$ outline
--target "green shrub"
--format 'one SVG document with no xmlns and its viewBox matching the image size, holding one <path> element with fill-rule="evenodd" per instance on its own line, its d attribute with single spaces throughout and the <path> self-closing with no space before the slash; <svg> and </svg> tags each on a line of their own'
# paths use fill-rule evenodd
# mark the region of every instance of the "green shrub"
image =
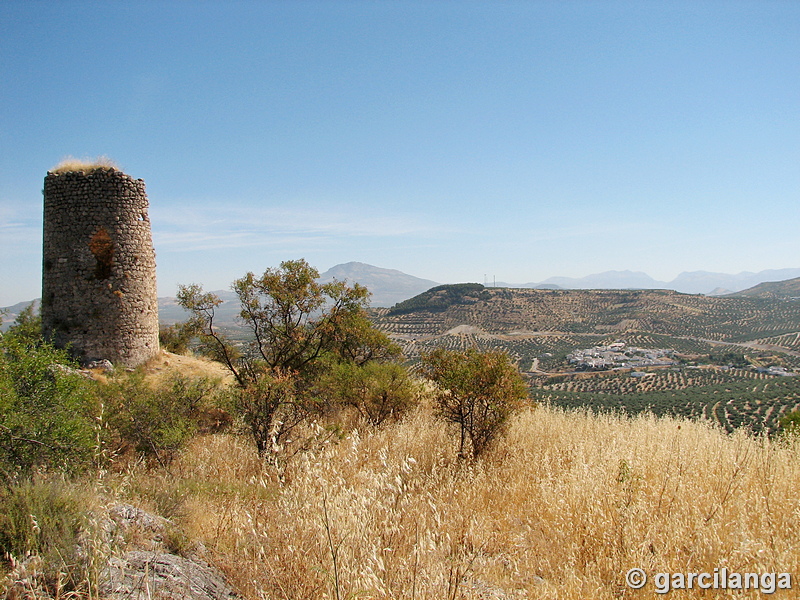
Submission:
<svg viewBox="0 0 800 600">
<path fill-rule="evenodd" d="M 419 403 L 420 386 L 410 378 L 407 369 L 396 363 L 368 363 L 361 366 L 351 363 L 344 363 L 332 366 L 330 372 L 323 378 L 322 393 L 335 405 L 352 407 L 365 419 L 373 425 L 377 426 L 389 419 L 398 419 Z"/>
<path fill-rule="evenodd" d="M 96 384 L 80 375 L 66 353 L 36 338 L 32 330 L 12 330 L 0 339 L 0 478 L 8 478 L 29 473 L 37 466 L 77 471 L 89 466 L 98 449 L 97 420 L 100 410 L 95 391 Z"/>
<path fill-rule="evenodd" d="M 778 420 L 779 427 L 779 431 L 785 435 L 795 435 L 800 436 L 800 411 L 796 410 L 786 414 Z"/>
<path fill-rule="evenodd" d="M 302 423 L 312 410 L 312 403 L 303 388 L 303 383 L 294 373 L 272 369 L 264 373 L 252 384 L 246 387 L 236 389 L 232 392 L 235 409 L 252 433 L 259 455 L 264 456 L 271 451 L 282 447 L 292 430 Z"/>
<path fill-rule="evenodd" d="M 210 397 L 218 385 L 215 381 L 205 378 L 187 378 L 177 374 L 153 389 L 145 380 L 143 371 L 138 370 L 124 378 L 109 384 L 103 391 L 110 428 L 117 438 L 117 445 L 119 452 L 131 447 L 137 451 L 164 464 L 168 463 L 174 455 L 197 430 L 197 422 L 206 399 Z"/>
<path fill-rule="evenodd" d="M 42 324 L 41 317 L 34 312 L 34 303 L 31 303 L 18 314 L 13 324 L 4 335 L 25 343 L 36 344 L 43 342 Z"/>
<path fill-rule="evenodd" d="M 442 419 L 458 426 L 460 435 L 459 456 L 465 456 L 469 444 L 473 459 L 477 458 L 486 450 L 502 431 L 509 418 L 520 409 L 528 398 L 528 388 L 523 378 L 505 353 L 498 351 L 479 352 L 473 349 L 462 352 L 439 348 L 421 358 L 423 375 L 438 385 L 439 390 L 435 398 L 437 415 Z"/>
<path fill-rule="evenodd" d="M 199 335 L 198 327 L 196 321 L 191 320 L 179 323 L 168 326 L 161 326 L 159 332 L 159 340 L 161 348 L 176 354 L 185 354 L 189 351 L 192 340 Z"/>
</svg>

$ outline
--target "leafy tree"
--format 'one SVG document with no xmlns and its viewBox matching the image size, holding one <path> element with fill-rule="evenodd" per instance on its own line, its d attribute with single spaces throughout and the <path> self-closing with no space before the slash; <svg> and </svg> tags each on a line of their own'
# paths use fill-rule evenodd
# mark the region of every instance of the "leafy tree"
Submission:
<svg viewBox="0 0 800 600">
<path fill-rule="evenodd" d="M 507 354 L 499 351 L 480 352 L 472 348 L 463 352 L 439 348 L 422 356 L 422 372 L 427 378 L 436 383 L 439 389 L 435 397 L 437 414 L 441 418 L 458 426 L 460 435 L 459 456 L 465 456 L 469 445 L 473 459 L 478 458 L 501 433 L 509 418 L 522 407 L 528 396 L 527 385 L 517 369 L 511 362 Z"/>
<path fill-rule="evenodd" d="M 232 283 L 241 306 L 239 318 L 252 335 L 252 341 L 241 346 L 235 345 L 214 326 L 215 309 L 222 301 L 212 293 L 205 293 L 198 285 L 180 286 L 178 296 L 179 304 L 190 311 L 203 346 L 212 356 L 226 365 L 235 378 L 240 389 L 237 402 L 262 454 L 284 437 L 315 407 L 315 382 L 328 365 L 340 363 L 365 364 L 370 362 L 387 360 L 399 354 L 399 348 L 384 334 L 373 327 L 366 314 L 369 292 L 357 283 L 352 287 L 338 281 L 323 284 L 318 282 L 319 272 L 302 259 L 282 262 L 280 267 L 267 269 L 260 277 L 250 273 Z"/>
</svg>

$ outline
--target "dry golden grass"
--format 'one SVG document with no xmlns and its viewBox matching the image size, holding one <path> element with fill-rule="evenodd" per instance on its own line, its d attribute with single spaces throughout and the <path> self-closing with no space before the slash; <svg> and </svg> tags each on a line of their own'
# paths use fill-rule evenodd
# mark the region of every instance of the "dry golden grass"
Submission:
<svg viewBox="0 0 800 600">
<path fill-rule="evenodd" d="M 52 173 L 59 173 L 76 172 L 87 173 L 98 170 L 120 170 L 119 166 L 112 160 L 105 156 L 100 156 L 95 159 L 89 158 L 80 159 L 70 156 L 63 159 L 53 168 L 48 171 Z"/>
<path fill-rule="evenodd" d="M 419 599 L 475 598 L 600 599 L 654 597 L 651 583 L 639 592 L 625 588 L 625 571 L 638 566 L 649 572 L 711 572 L 720 566 L 736 572 L 788 572 L 800 577 L 800 444 L 783 445 L 738 434 L 729 436 L 704 424 L 642 417 L 629 420 L 541 408 L 520 415 L 503 441 L 481 462 L 471 466 L 456 459 L 452 436 L 422 408 L 402 422 L 379 430 L 361 427 L 339 441 L 322 441 L 311 451 L 297 455 L 280 472 L 257 456 L 249 439 L 225 434 L 196 439 L 166 472 L 131 472 L 109 485 L 132 502 L 168 513 L 191 537 L 201 541 L 246 599 L 388 598 Z M 671 599 L 720 597 L 698 589 L 670 592 Z"/>
<path fill-rule="evenodd" d="M 203 357 L 177 354 L 162 350 L 157 355 L 147 362 L 145 366 L 146 377 L 153 385 L 157 385 L 172 376 L 179 375 L 191 378 L 205 377 L 219 380 L 225 383 L 233 383 L 234 379 L 230 371 L 220 363 Z"/>
</svg>

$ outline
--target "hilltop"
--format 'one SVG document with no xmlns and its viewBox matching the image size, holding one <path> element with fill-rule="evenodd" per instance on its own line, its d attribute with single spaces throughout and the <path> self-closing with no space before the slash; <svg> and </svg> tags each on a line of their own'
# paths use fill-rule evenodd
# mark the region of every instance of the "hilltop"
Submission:
<svg viewBox="0 0 800 600">
<path fill-rule="evenodd" d="M 744 426 L 756 433 L 776 431 L 779 417 L 800 408 L 800 302 L 761 298 L 690 295 L 667 290 L 558 290 L 487 288 L 477 283 L 439 286 L 387 310 L 377 311 L 375 318 L 380 328 L 401 345 L 406 356 L 414 363 L 421 354 L 438 347 L 500 349 L 512 356 L 530 379 L 533 398 L 555 406 L 639 414 L 644 412 L 712 421 L 729 432 Z M 590 357 L 582 366 L 576 356 Z"/>
<path fill-rule="evenodd" d="M 784 299 L 796 300 L 800 298 L 800 277 L 783 281 L 767 282 L 761 283 L 751 288 L 732 294 L 733 297 Z"/>
<path fill-rule="evenodd" d="M 439 286 L 380 313 L 380 321 L 385 330 L 395 333 L 426 335 L 442 334 L 458 325 L 471 325 L 492 333 L 530 332 L 558 332 L 580 334 L 605 334 L 629 331 L 640 331 L 666 335 L 700 337 L 718 341 L 746 341 L 800 330 L 800 305 L 771 299 L 742 297 L 712 297 L 684 294 L 668 290 L 562 290 L 487 288 L 479 284 L 458 284 L 451 286 Z"/>
<path fill-rule="evenodd" d="M 707 354 L 719 347 L 783 352 L 792 365 L 800 360 L 800 303 L 766 298 L 690 295 L 667 290 L 562 290 L 487 288 L 479 284 L 460 284 L 453 286 L 439 286 L 388 309 L 374 310 L 378 326 L 402 345 L 407 356 L 413 359 L 426 349 L 441 345 L 457 347 L 500 347 L 515 356 L 527 370 L 531 362 L 546 370 L 561 364 L 571 350 L 622 339 L 633 345 Z"/>
<path fill-rule="evenodd" d="M 365 286 L 372 293 L 371 302 L 372 307 L 388 307 L 421 293 L 439 284 L 433 281 L 416 277 L 394 269 L 387 269 L 359 262 L 349 262 L 332 267 L 320 275 L 320 283 L 326 283 L 335 279 Z"/>
<path fill-rule="evenodd" d="M 604 375 L 576 380 L 545 376 L 543 384 L 532 383 L 532 403 L 508 420 L 506 431 L 480 460 L 468 463 L 457 456 L 456 433 L 436 416 L 435 398 L 420 388 L 419 404 L 402 417 L 376 426 L 351 411 L 319 414 L 293 431 L 297 444 L 286 451 L 276 443 L 260 455 L 230 396 L 204 377 L 232 380 L 218 362 L 163 353 L 144 367 L 146 378 L 138 386 L 134 375 L 109 394 L 103 409 L 119 435 L 146 434 L 152 448 L 161 440 L 148 425 L 166 422 L 194 402 L 198 427 L 167 460 L 147 459 L 134 445 L 109 452 L 111 468 L 91 468 L 84 476 L 15 485 L 0 500 L 33 498 L 51 511 L 21 503 L 13 521 L 23 536 L 34 519 L 60 558 L 67 549 L 93 570 L 68 567 L 82 589 L 111 589 L 105 565 L 120 566 L 136 583 L 146 580 L 153 597 L 165 596 L 161 581 L 198 586 L 198 576 L 168 566 L 207 562 L 222 593 L 191 596 L 199 598 L 267 598 L 357 597 L 438 598 L 541 598 L 613 600 L 625 594 L 625 572 L 639 564 L 652 573 L 708 571 L 723 563 L 733 578 L 760 570 L 778 572 L 784 589 L 800 563 L 796 544 L 800 445 L 788 439 L 749 436 L 745 428 L 754 419 L 765 422 L 798 407 L 800 377 L 737 381 L 708 370 L 664 371 L 640 381 L 627 376 L 631 400 L 626 404 L 608 390 L 616 381 Z M 393 308 L 375 310 L 377 323 L 407 344 L 502 344 L 518 354 L 524 341 L 561 340 L 571 345 L 619 338 L 700 344 L 702 335 L 721 343 L 752 343 L 754 336 L 773 334 L 800 326 L 800 303 L 750 298 L 710 298 L 665 291 L 510 290 L 463 284 L 435 287 Z M 43 562 L 26 561 L 27 571 L 0 564 L 0 596 L 16 597 L 30 589 L 43 599 L 45 576 L 32 572 Z M 50 514 L 80 517 L 89 514 L 70 539 Z M 142 523 L 107 531 L 120 507 Z M 45 383 L 64 376 L 86 386 L 79 374 L 45 369 Z M 646 592 L 666 592 L 671 584 L 652 579 Z M 775 580 L 761 579 L 764 594 L 775 592 Z M 696 390 L 708 396 L 704 404 L 686 398 Z M 83 548 L 72 540 L 93 540 Z"/>
</svg>

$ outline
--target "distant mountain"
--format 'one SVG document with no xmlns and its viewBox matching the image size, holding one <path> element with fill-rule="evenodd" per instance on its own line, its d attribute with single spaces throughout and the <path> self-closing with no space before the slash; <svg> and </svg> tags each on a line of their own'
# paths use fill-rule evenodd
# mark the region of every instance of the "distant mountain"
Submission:
<svg viewBox="0 0 800 600">
<path fill-rule="evenodd" d="M 656 281 L 644 272 L 624 271 L 609 271 L 580 278 L 552 277 L 538 284 L 525 287 L 541 287 L 545 285 L 555 285 L 564 289 L 666 289 L 668 284 Z"/>
<path fill-rule="evenodd" d="M 320 275 L 319 282 L 326 283 L 335 279 L 363 285 L 372 293 L 371 307 L 387 307 L 417 295 L 439 284 L 435 282 L 411 276 L 397 270 L 387 269 L 357 262 L 351 262 L 335 266 Z M 224 327 L 241 327 L 235 320 L 241 309 L 236 294 L 231 291 L 219 290 L 213 292 L 224 302 L 215 310 L 215 322 Z M 160 297 L 159 302 L 159 321 L 164 324 L 170 324 L 188 319 L 188 314 L 178 304 L 174 297 Z"/>
<path fill-rule="evenodd" d="M 20 313 L 32 303 L 34 304 L 34 312 L 38 313 L 41 298 L 34 299 L 36 300 L 20 302 L 14 305 L 2 308 L 0 308 L 0 331 L 3 331 L 9 327 L 16 319 Z"/>
<path fill-rule="evenodd" d="M 723 295 L 744 290 L 763 282 L 783 280 L 800 277 L 800 269 L 790 269 L 767 270 L 756 273 L 750 272 L 742 272 L 738 274 L 727 274 L 703 271 L 683 272 L 670 282 L 659 281 L 642 272 L 627 271 L 608 271 L 579 278 L 559 277 L 552 277 L 538 283 L 515 284 L 497 283 L 498 287 L 545 289 L 667 289 L 690 294 Z"/>
<path fill-rule="evenodd" d="M 716 288 L 721 288 L 735 293 L 752 287 L 764 282 L 779 281 L 800 277 L 800 269 L 796 268 L 765 270 L 757 273 L 749 272 L 741 272 L 735 275 L 702 271 L 688 272 L 682 273 L 668 284 L 667 288 L 686 293 L 696 293 L 709 294 Z"/>
<path fill-rule="evenodd" d="M 371 301 L 371 307 L 389 307 L 426 291 L 440 284 L 433 281 L 419 278 L 406 274 L 398 270 L 382 268 L 358 262 L 350 262 L 334 266 L 320 275 L 320 281 L 324 283 L 334 279 L 347 281 L 351 283 L 358 283 L 368 288 L 372 294 Z"/>
<path fill-rule="evenodd" d="M 761 283 L 753 287 L 730 295 L 736 297 L 764 298 L 781 299 L 796 299 L 800 298 L 800 276 L 789 280 L 772 282 L 767 282 Z"/>
<path fill-rule="evenodd" d="M 732 291 L 725 288 L 718 287 L 713 290 L 707 293 L 706 295 L 711 296 L 721 296 L 728 295 L 733 293 Z"/>
</svg>

